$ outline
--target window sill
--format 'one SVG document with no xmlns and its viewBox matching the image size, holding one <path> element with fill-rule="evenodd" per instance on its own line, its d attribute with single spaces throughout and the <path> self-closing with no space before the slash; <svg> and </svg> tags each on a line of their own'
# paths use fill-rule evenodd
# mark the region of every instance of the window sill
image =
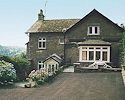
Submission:
<svg viewBox="0 0 125 100">
<path fill-rule="evenodd" d="M 60 45 L 64 45 L 64 43 L 59 43 Z"/>
<path fill-rule="evenodd" d="M 46 50 L 46 48 L 38 48 L 38 50 Z"/>
<path fill-rule="evenodd" d="M 87 34 L 87 36 L 99 36 L 101 34 Z"/>
</svg>

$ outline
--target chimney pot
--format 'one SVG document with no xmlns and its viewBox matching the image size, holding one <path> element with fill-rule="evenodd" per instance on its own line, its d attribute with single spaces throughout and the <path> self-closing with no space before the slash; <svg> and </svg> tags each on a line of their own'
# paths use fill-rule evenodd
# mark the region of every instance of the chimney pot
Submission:
<svg viewBox="0 0 125 100">
<path fill-rule="evenodd" d="M 43 14 L 43 10 L 41 9 L 39 14 L 38 15 L 38 20 L 44 21 L 44 17 L 45 17 Z"/>
</svg>

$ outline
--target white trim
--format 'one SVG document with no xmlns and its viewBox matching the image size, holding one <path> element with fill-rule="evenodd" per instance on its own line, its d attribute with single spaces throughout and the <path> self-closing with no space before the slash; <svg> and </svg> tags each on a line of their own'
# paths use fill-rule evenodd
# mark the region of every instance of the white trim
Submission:
<svg viewBox="0 0 125 100">
<path fill-rule="evenodd" d="M 87 35 L 100 35 L 100 26 L 92 26 L 88 26 L 88 30 Z M 90 27 L 92 27 L 92 33 L 89 33 L 90 29 Z M 97 33 L 95 33 L 95 27 L 97 27 Z"/>
<path fill-rule="evenodd" d="M 46 38 L 39 38 L 38 41 L 38 49 L 46 49 Z M 45 47 L 43 47 L 43 43 L 45 42 Z M 41 43 L 41 48 L 39 45 L 40 41 Z"/>
<path fill-rule="evenodd" d="M 110 46 L 80 46 L 79 53 L 79 62 L 93 62 L 97 61 L 104 62 L 110 62 Z M 82 51 L 87 51 L 87 60 L 82 60 Z M 89 51 L 94 51 L 94 60 L 89 60 Z M 96 51 L 100 51 L 100 60 L 96 60 Z M 103 52 L 107 51 L 105 52 L 107 52 L 107 61 L 104 61 L 103 58 Z M 86 49 L 81 49 L 84 47 L 88 48 Z M 88 49 L 90 48 L 95 48 L 93 49 Z M 100 48 L 101 49 L 96 49 L 96 48 Z M 103 49 L 103 48 L 107 48 L 108 49 Z"/>
<path fill-rule="evenodd" d="M 40 64 L 42 69 L 43 68 L 43 64 L 42 61 L 39 61 L 38 64 L 38 70 L 40 70 L 39 66 Z"/>
</svg>

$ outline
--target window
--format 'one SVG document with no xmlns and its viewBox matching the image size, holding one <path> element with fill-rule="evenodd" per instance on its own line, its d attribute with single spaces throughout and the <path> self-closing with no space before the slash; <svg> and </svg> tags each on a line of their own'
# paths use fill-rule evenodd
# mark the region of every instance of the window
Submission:
<svg viewBox="0 0 125 100">
<path fill-rule="evenodd" d="M 94 60 L 94 51 L 89 51 L 89 60 Z"/>
<path fill-rule="evenodd" d="M 96 51 L 96 60 L 100 60 L 100 51 Z"/>
<path fill-rule="evenodd" d="M 98 27 L 95 27 L 95 34 L 98 34 Z"/>
<path fill-rule="evenodd" d="M 99 26 L 88 26 L 88 35 L 99 35 L 101 33 L 99 32 L 100 28 Z"/>
<path fill-rule="evenodd" d="M 59 40 L 59 44 L 64 44 L 64 39 L 62 38 L 60 39 Z"/>
<path fill-rule="evenodd" d="M 46 38 L 40 38 L 38 41 L 38 49 L 46 49 Z"/>
<path fill-rule="evenodd" d="M 56 70 L 58 70 L 58 65 L 56 63 Z"/>
<path fill-rule="evenodd" d="M 52 65 L 52 72 L 54 72 L 54 65 Z"/>
<path fill-rule="evenodd" d="M 44 67 L 42 61 L 39 61 L 38 64 L 38 69 L 43 68 Z"/>
<path fill-rule="evenodd" d="M 51 72 L 51 65 L 49 65 L 48 72 Z"/>
<path fill-rule="evenodd" d="M 89 33 L 92 34 L 92 27 L 89 27 Z"/>
<path fill-rule="evenodd" d="M 80 46 L 79 53 L 79 61 L 82 62 L 90 62 L 99 61 L 110 62 L 110 46 Z"/>
<path fill-rule="evenodd" d="M 82 51 L 82 60 L 87 60 L 87 51 Z"/>
<path fill-rule="evenodd" d="M 107 61 L 107 52 L 105 50 L 103 53 L 103 60 L 106 61 Z"/>
</svg>

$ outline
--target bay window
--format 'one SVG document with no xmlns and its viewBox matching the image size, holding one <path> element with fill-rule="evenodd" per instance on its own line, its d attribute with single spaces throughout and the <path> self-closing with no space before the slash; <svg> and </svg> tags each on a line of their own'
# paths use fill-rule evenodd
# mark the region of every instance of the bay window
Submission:
<svg viewBox="0 0 125 100">
<path fill-rule="evenodd" d="M 99 61 L 106 62 L 110 62 L 110 46 L 80 46 L 79 53 L 79 61 L 82 62 L 90 62 Z"/>
</svg>

